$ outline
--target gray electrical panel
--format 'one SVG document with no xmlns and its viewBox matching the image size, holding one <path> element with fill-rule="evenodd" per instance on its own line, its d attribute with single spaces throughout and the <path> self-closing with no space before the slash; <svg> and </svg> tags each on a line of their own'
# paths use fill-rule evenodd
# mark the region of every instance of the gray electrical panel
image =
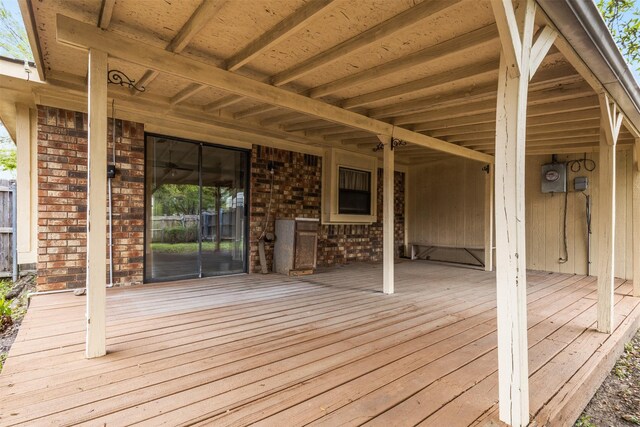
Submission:
<svg viewBox="0 0 640 427">
<path fill-rule="evenodd" d="M 575 191 L 586 191 L 588 188 L 588 178 L 586 177 L 575 177 L 574 182 L 574 187 Z"/>
<path fill-rule="evenodd" d="M 541 189 L 542 193 L 563 193 L 567 191 L 567 184 L 566 163 L 551 163 L 549 164 L 542 165 L 541 172 Z"/>
</svg>

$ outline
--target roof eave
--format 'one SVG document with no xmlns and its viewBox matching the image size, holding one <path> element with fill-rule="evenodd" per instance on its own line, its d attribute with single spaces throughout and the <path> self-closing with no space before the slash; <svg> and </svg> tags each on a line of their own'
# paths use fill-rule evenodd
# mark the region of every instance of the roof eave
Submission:
<svg viewBox="0 0 640 427">
<path fill-rule="evenodd" d="M 27 33 L 29 43 L 34 59 L 34 61 L 39 80 L 44 81 L 46 80 L 46 71 L 44 67 L 44 63 L 42 53 L 40 46 L 40 41 L 38 36 L 38 32 L 32 8 L 31 0 L 18 0 L 19 6 L 23 21 L 24 26 Z"/>
<path fill-rule="evenodd" d="M 640 89 L 627 63 L 622 55 L 595 4 L 591 1 L 557 0 L 536 0 L 541 8 L 595 76 L 624 113 L 627 119 L 636 129 L 640 129 Z"/>
</svg>

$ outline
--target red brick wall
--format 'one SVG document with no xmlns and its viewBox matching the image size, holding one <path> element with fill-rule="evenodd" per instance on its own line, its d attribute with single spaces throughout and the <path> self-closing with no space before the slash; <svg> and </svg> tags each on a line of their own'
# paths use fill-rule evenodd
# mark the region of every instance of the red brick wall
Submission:
<svg viewBox="0 0 640 427">
<path fill-rule="evenodd" d="M 322 162 L 320 157 L 254 145 L 252 152 L 251 166 L 250 231 L 250 272 L 259 272 L 260 268 L 257 242 L 264 228 L 270 193 L 271 177 L 268 171 L 268 161 L 273 161 L 275 167 L 273 199 L 267 226 L 267 231 L 274 232 L 275 218 L 284 218 L 305 217 L 320 218 L 321 206 Z M 323 266 L 348 263 L 354 261 L 378 261 L 382 259 L 383 222 L 382 207 L 382 169 L 378 169 L 377 208 L 377 221 L 370 225 L 332 225 L 320 227 L 318 246 L 318 265 Z M 400 256 L 400 249 L 404 241 L 404 173 L 395 172 L 395 222 L 396 254 Z M 273 259 L 273 245 L 268 243 L 265 246 L 268 266 L 271 272 Z"/>
<path fill-rule="evenodd" d="M 86 254 L 87 115 L 60 109 L 38 106 L 38 290 L 48 290 L 81 287 L 85 286 Z M 123 121 L 116 121 L 116 161 L 118 172 L 113 182 L 114 283 L 121 285 L 142 281 L 143 258 L 144 204 L 144 125 Z M 111 141 L 112 123 L 110 119 L 108 140 Z"/>
<path fill-rule="evenodd" d="M 86 255 L 86 185 L 87 163 L 87 115 L 60 109 L 38 106 L 38 289 L 45 290 L 85 287 Z M 250 225 L 250 272 L 260 271 L 257 240 L 263 229 L 268 205 L 271 179 L 267 167 L 270 160 L 275 162 L 274 193 L 267 229 L 273 231 L 276 218 L 289 218 L 300 216 L 320 218 L 322 170 L 321 158 L 294 152 L 253 146 L 251 166 Z M 119 286 L 143 281 L 144 195 L 144 129 L 142 124 L 117 120 L 116 125 L 116 160 L 118 173 L 113 182 L 114 283 Z M 378 170 L 378 220 L 370 225 L 342 225 L 322 226 L 319 235 L 318 264 L 322 266 L 358 261 L 380 260 L 382 256 L 382 171 Z M 396 248 L 403 244 L 404 221 L 404 173 L 396 173 Z M 273 246 L 267 244 L 267 257 L 270 270 L 273 257 Z M 110 119 L 108 140 L 111 141 L 112 123 Z"/>
</svg>

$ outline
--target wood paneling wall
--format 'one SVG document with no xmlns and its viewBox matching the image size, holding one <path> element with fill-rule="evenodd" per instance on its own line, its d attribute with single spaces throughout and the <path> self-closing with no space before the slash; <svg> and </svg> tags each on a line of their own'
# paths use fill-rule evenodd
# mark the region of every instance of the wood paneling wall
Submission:
<svg viewBox="0 0 640 427">
<path fill-rule="evenodd" d="M 413 167 L 409 170 L 408 215 L 408 241 L 460 247 L 483 246 L 483 213 L 485 173 L 480 163 L 458 158 L 448 158 L 437 162 Z M 582 168 L 578 173 L 568 170 L 567 226 L 568 261 L 560 264 L 559 259 L 563 255 L 563 212 L 565 200 L 564 194 L 544 194 L 540 192 L 540 166 L 551 161 L 551 156 L 528 156 L 526 164 L 526 195 L 527 267 L 536 270 L 581 274 L 587 274 L 586 204 L 584 194 L 572 190 L 575 176 L 586 176 L 589 180 L 589 188 L 586 193 L 592 195 L 592 212 L 591 275 L 597 275 L 596 261 L 598 252 L 597 217 L 599 208 L 597 154 L 587 154 L 587 158 L 596 160 L 596 170 L 589 172 Z M 616 200 L 616 255 L 615 276 L 632 280 L 632 151 L 617 151 Z M 584 155 L 559 155 L 556 159 L 560 162 L 582 159 Z"/>
<path fill-rule="evenodd" d="M 460 158 L 449 158 L 433 163 L 409 168 L 409 205 L 408 209 L 409 225 L 408 242 L 422 242 L 437 245 L 464 247 L 481 247 L 484 243 L 483 225 L 484 205 L 484 187 L 486 176 L 481 163 Z"/>
</svg>

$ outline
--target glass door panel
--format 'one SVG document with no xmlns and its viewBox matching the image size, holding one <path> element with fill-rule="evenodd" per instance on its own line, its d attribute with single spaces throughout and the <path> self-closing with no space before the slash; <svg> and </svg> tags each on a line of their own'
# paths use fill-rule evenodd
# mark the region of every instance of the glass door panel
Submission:
<svg viewBox="0 0 640 427">
<path fill-rule="evenodd" d="M 248 159 L 247 152 L 158 136 L 148 135 L 146 150 L 146 213 L 145 256 L 145 281 L 155 281 L 246 272 L 247 234 L 246 206 Z"/>
<path fill-rule="evenodd" d="M 145 275 L 147 280 L 167 280 L 199 276 L 199 244 L 200 206 L 199 145 L 194 143 L 178 141 L 167 138 L 148 136 L 147 140 L 146 183 L 146 255 Z"/>
<path fill-rule="evenodd" d="M 246 227 L 245 208 L 246 170 L 247 154 L 245 152 L 204 145 L 202 149 L 202 180 L 201 241 L 202 276 L 208 276 L 224 274 L 241 273 L 245 271 L 246 244 L 245 227 Z"/>
</svg>

